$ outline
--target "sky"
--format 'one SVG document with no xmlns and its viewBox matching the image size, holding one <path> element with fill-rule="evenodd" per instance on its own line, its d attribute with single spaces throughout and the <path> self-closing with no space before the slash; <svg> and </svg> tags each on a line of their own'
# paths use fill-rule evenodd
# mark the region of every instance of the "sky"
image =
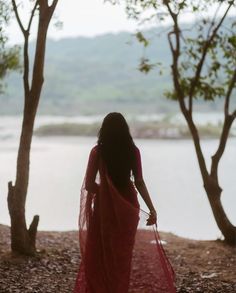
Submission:
<svg viewBox="0 0 236 293">
<path fill-rule="evenodd" d="M 109 3 L 104 3 L 103 0 L 59 0 L 55 13 L 48 32 L 49 36 L 57 39 L 65 37 L 87 36 L 91 37 L 109 32 L 130 31 L 134 31 L 138 25 L 133 21 L 127 19 L 124 8 L 119 5 L 113 5 Z M 10 39 L 10 43 L 17 43 L 22 42 L 22 36 L 16 23 L 13 19 L 8 29 Z M 24 8 L 20 12 L 22 21 L 26 23 L 29 16 L 29 10 L 27 4 L 30 0 L 24 0 L 22 1 L 17 1 L 24 3 Z M 62 21 L 63 25 L 62 29 L 56 29 L 54 25 L 57 20 Z M 36 30 L 34 26 L 32 36 L 34 36 Z"/>
<path fill-rule="evenodd" d="M 48 36 L 52 38 L 57 39 L 68 37 L 86 36 L 91 37 L 102 34 L 112 32 L 114 33 L 122 31 L 136 31 L 139 25 L 133 20 L 127 19 L 124 6 L 120 5 L 113 5 L 103 0 L 59 0 L 54 16 L 49 28 Z M 12 44 L 21 43 L 23 40 L 22 35 L 14 18 L 8 28 L 9 42 Z M 32 7 L 32 1 L 26 0 L 16 0 L 17 3 L 22 3 L 20 14 L 22 21 L 26 25 L 29 15 L 30 7 Z M 58 19 L 63 23 L 62 29 L 55 28 L 55 24 Z M 190 14 L 184 16 L 184 21 L 192 21 L 193 16 Z M 36 26 L 34 25 L 32 29 L 32 38 L 34 38 L 36 33 Z"/>
</svg>

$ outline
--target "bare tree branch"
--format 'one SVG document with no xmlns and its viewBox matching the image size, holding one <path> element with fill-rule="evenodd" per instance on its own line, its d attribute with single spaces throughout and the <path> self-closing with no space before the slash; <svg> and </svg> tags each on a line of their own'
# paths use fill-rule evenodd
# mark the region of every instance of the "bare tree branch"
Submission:
<svg viewBox="0 0 236 293">
<path fill-rule="evenodd" d="M 204 179 L 208 176 L 208 173 L 205 161 L 201 147 L 200 142 L 198 131 L 194 122 L 192 118 L 192 112 L 187 110 L 184 100 L 184 94 L 182 90 L 181 86 L 179 82 L 179 78 L 178 59 L 180 55 L 180 33 L 181 31 L 178 24 L 178 15 L 175 14 L 171 9 L 170 4 L 169 6 L 169 1 L 165 0 L 164 3 L 166 5 L 174 23 L 174 31 L 170 33 L 169 32 L 168 38 L 170 45 L 172 53 L 173 59 L 172 71 L 174 82 L 176 92 L 177 90 L 178 101 L 182 112 L 188 124 L 190 131 L 192 135 L 197 155 L 200 169 Z M 171 34 L 174 34 L 176 39 L 176 46 L 175 49 L 171 40 Z"/>
<path fill-rule="evenodd" d="M 174 23 L 174 30 L 168 34 L 168 39 L 172 54 L 173 58 L 172 72 L 174 80 L 175 88 L 178 93 L 178 95 L 181 99 L 181 108 L 182 106 L 184 112 L 186 111 L 186 107 L 184 101 L 184 95 L 181 88 L 179 81 L 178 58 L 179 60 L 180 50 L 180 29 L 178 25 L 178 15 L 176 14 L 172 11 L 168 1 L 166 0 L 164 2 L 171 16 Z M 174 47 L 171 37 L 172 33 L 175 37 L 176 42 L 176 46 Z"/>
<path fill-rule="evenodd" d="M 223 127 L 219 143 L 217 150 L 213 156 L 212 155 L 212 160 L 211 173 L 213 176 L 217 178 L 217 170 L 219 162 L 224 152 L 229 134 L 231 127 L 233 122 L 236 117 L 236 108 L 232 114 L 229 114 L 229 108 L 230 98 L 236 82 L 236 67 L 233 75 L 226 94 L 225 100 L 224 111 L 224 115 L 225 115 Z"/>
<path fill-rule="evenodd" d="M 194 77 L 192 80 L 189 95 L 190 100 L 192 100 L 195 88 L 197 86 L 200 76 L 205 59 L 209 48 L 217 33 L 222 24 L 226 17 L 230 9 L 234 3 L 234 1 L 231 1 L 224 14 L 210 36 L 206 39 L 204 49 L 203 47 L 202 55 L 197 66 L 196 72 Z M 191 102 L 192 104 L 192 101 Z"/>
<path fill-rule="evenodd" d="M 193 140 L 197 156 L 199 165 L 203 180 L 205 180 L 208 176 L 209 175 L 208 172 L 206 165 L 205 159 L 203 154 L 200 142 L 200 138 L 199 135 L 198 130 L 192 118 L 192 115 L 188 113 L 187 117 L 186 115 L 186 120 L 188 124 Z"/>
<path fill-rule="evenodd" d="M 58 2 L 58 0 L 54 0 L 52 4 L 49 6 L 52 11 L 54 11 L 55 8 Z"/>
<path fill-rule="evenodd" d="M 52 15 L 53 14 L 55 9 L 58 2 L 58 0 L 54 0 L 50 6 L 49 7 L 50 19 Z"/>
<path fill-rule="evenodd" d="M 232 77 L 231 81 L 229 85 L 228 90 L 226 94 L 225 103 L 224 112 L 225 116 L 229 115 L 229 104 L 231 95 L 234 87 L 236 83 L 236 69 L 235 67 L 234 73 Z"/>
<path fill-rule="evenodd" d="M 174 31 L 172 31 L 168 33 L 168 40 L 172 54 L 174 54 L 174 47 L 171 39 L 171 35 L 175 34 L 174 33 Z"/>
<path fill-rule="evenodd" d="M 173 12 L 169 4 L 169 0 L 165 0 L 163 1 L 164 5 L 166 5 L 167 8 L 174 22 L 174 18 L 175 20 L 177 18 L 177 14 Z"/>
<path fill-rule="evenodd" d="M 209 39 L 212 28 L 214 27 L 217 15 L 222 5 L 222 2 L 220 2 L 214 14 L 213 18 L 211 22 L 211 24 L 208 30 L 207 37 L 207 39 Z"/>
<path fill-rule="evenodd" d="M 36 45 L 34 62 L 33 67 L 31 90 L 32 96 L 37 96 L 33 93 L 38 90 L 37 89 L 38 85 L 42 85 L 44 81 L 44 77 L 43 75 L 44 67 L 45 49 L 47 33 L 47 30 L 44 29 L 49 25 L 50 21 L 55 9 L 58 2 L 58 0 L 54 0 L 50 7 L 49 5 L 48 7 L 48 0 L 40 0 L 39 3 L 39 17 L 40 21 L 38 25 L 37 40 Z M 42 74 L 38 74 L 39 71 Z"/>
<path fill-rule="evenodd" d="M 232 114 L 233 115 L 231 115 L 234 120 L 236 117 L 236 109 L 235 109 Z"/>
<path fill-rule="evenodd" d="M 29 38 L 30 31 L 33 18 L 37 7 L 39 2 L 39 0 L 37 0 L 31 12 L 30 18 L 29 20 L 27 29 L 25 31 L 25 36 L 24 34 L 25 39 L 24 46 L 24 70 L 23 77 L 25 93 L 25 100 L 29 100 L 30 85 L 29 84 L 29 56 L 28 52 Z"/>
<path fill-rule="evenodd" d="M 206 39 L 208 40 L 210 36 L 212 29 L 214 26 L 216 18 L 221 6 L 222 6 L 222 3 L 220 3 L 217 8 L 213 17 L 213 19 L 210 26 L 209 27 L 207 35 L 207 38 Z M 193 82 L 192 80 L 192 84 L 190 89 L 189 100 L 189 104 L 188 108 L 190 113 L 192 114 L 193 106 L 193 96 L 194 88 L 192 91 Z M 200 73 L 202 68 L 203 62 L 204 64 L 205 55 L 202 55 L 203 61 L 202 59 L 202 64 L 199 72 L 199 76 L 200 78 Z M 196 78 L 196 75 L 195 76 Z M 195 86 L 194 87 L 195 89 Z"/>
<path fill-rule="evenodd" d="M 192 115 L 193 105 L 193 96 L 189 96 L 188 99 L 189 97 L 189 107 L 188 108 L 191 115 Z"/>
<path fill-rule="evenodd" d="M 28 43 L 29 34 L 25 35 L 24 50 L 24 56 L 23 54 L 24 62 L 24 70 L 23 77 L 25 93 L 25 99 L 26 101 L 29 97 L 30 86 L 29 85 L 29 63 L 28 46 L 29 41 Z"/>
<path fill-rule="evenodd" d="M 23 25 L 18 12 L 18 8 L 16 4 L 15 0 L 12 0 L 13 10 L 15 14 L 17 21 L 22 32 L 24 36 L 26 35 L 26 31 Z"/>
<path fill-rule="evenodd" d="M 215 153 L 212 157 L 211 174 L 216 180 L 217 178 L 217 176 L 218 172 L 217 172 L 219 161 L 221 158 L 224 152 L 231 127 L 234 119 L 233 115 L 227 115 L 226 117 L 225 115 L 223 127 L 219 143 L 219 145 L 216 152 Z"/>
<path fill-rule="evenodd" d="M 28 34 L 29 33 L 31 26 L 34 15 L 36 10 L 39 3 L 39 0 L 37 0 L 35 3 L 35 4 L 31 12 L 31 14 L 28 25 L 27 30 Z"/>
</svg>

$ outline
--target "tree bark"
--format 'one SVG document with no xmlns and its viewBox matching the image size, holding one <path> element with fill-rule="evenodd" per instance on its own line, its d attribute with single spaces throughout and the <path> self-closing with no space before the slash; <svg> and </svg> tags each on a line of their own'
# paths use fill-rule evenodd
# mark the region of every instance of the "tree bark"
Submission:
<svg viewBox="0 0 236 293">
<path fill-rule="evenodd" d="M 211 208 L 216 222 L 218 227 L 224 236 L 225 242 L 231 245 L 236 245 L 236 227 L 231 223 L 226 214 L 222 205 L 221 200 L 221 196 L 222 190 L 220 186 L 213 181 L 215 179 L 212 179 L 210 175 L 208 179 L 209 180 L 205 183 L 204 187 L 206 191 Z"/>
<path fill-rule="evenodd" d="M 8 187 L 8 205 L 11 221 L 11 247 L 13 252 L 15 252 L 26 255 L 33 255 L 36 251 L 36 238 L 39 219 L 39 215 L 35 215 L 28 230 L 27 227 L 25 217 L 25 206 L 29 180 L 30 160 L 30 152 L 34 126 L 34 124 L 43 83 L 44 60 L 45 56 L 46 40 L 47 32 L 50 21 L 58 0 L 54 0 L 51 6 L 49 6 L 46 0 L 36 2 L 30 18 L 28 29 L 25 30 L 19 18 L 17 7 L 14 0 L 12 0 L 14 9 L 20 26 L 25 37 L 24 56 L 25 63 L 23 80 L 24 80 L 25 97 L 24 104 L 24 111 L 21 134 L 17 160 L 16 180 L 14 187 L 10 181 Z M 28 63 L 28 38 L 30 31 L 30 26 L 33 16 L 38 4 L 39 9 L 38 33 L 37 36 L 33 70 L 31 88 L 29 85 L 28 80 L 29 76 Z"/>
<path fill-rule="evenodd" d="M 25 218 L 25 205 L 28 186 L 29 175 L 30 159 L 30 150 L 33 132 L 33 128 L 35 116 L 32 112 L 30 106 L 27 102 L 25 106 L 23 122 L 17 161 L 17 172 L 15 186 L 9 183 L 8 188 L 8 205 L 11 221 L 11 245 L 12 251 L 17 252 L 22 254 L 31 255 L 36 251 L 35 244 L 35 240 L 37 232 L 37 228 L 39 220 L 39 216 L 34 216 L 32 223 L 28 231 Z"/>
<path fill-rule="evenodd" d="M 231 245 L 236 245 L 236 227 L 231 223 L 226 214 L 222 205 L 221 200 L 221 196 L 222 190 L 218 182 L 218 167 L 219 161 L 224 151 L 230 127 L 232 123 L 232 121 L 230 125 L 226 124 L 228 126 L 227 131 L 227 135 L 224 135 L 224 129 L 222 135 L 218 151 L 216 152 L 217 156 L 220 153 L 219 157 L 214 155 L 212 158 L 212 162 L 211 173 L 209 174 L 206 167 L 205 161 L 202 150 L 200 144 L 199 134 L 190 114 L 186 118 L 193 140 L 201 174 L 207 196 L 215 219 L 218 227 L 222 233 L 225 239 L 225 242 Z M 226 118 L 226 122 L 228 121 Z"/>
</svg>

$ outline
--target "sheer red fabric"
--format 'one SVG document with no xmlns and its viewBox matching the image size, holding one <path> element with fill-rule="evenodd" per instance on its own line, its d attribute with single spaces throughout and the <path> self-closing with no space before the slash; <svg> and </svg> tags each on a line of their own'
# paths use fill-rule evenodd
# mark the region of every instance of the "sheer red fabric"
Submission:
<svg viewBox="0 0 236 293">
<path fill-rule="evenodd" d="M 171 293 L 176 292 L 174 281 L 174 272 L 161 244 L 158 232 L 153 226 L 151 229 L 145 226 L 144 221 L 147 216 L 140 208 L 137 197 L 137 192 L 132 181 L 122 193 L 117 190 L 113 184 L 106 171 L 104 164 L 99 156 L 98 148 L 97 146 L 92 149 L 90 155 L 86 175 L 81 191 L 79 223 L 79 236 L 81 260 L 75 286 L 74 293 L 141 293 L 160 292 Z M 135 178 L 142 178 L 142 171 L 140 154 L 138 148 L 136 150 L 136 165 L 132 171 Z"/>
</svg>

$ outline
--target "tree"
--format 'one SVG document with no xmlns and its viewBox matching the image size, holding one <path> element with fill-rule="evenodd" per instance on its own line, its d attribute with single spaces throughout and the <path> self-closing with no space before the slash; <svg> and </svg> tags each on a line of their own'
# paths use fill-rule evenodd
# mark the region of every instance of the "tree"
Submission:
<svg viewBox="0 0 236 293">
<path fill-rule="evenodd" d="M 8 4 L 4 1 L 0 1 L 0 94 L 3 90 L 3 85 L 1 81 L 4 79 L 8 72 L 19 69 L 20 68 L 19 63 L 19 47 L 17 46 L 10 47 L 10 48 L 6 46 L 7 44 L 8 39 L 6 34 L 5 29 L 9 22 L 11 13 L 11 10 Z"/>
<path fill-rule="evenodd" d="M 140 21 L 153 19 L 157 19 L 159 22 L 167 20 L 171 21 L 167 35 L 172 58 L 171 71 L 173 83 L 173 90 L 166 93 L 166 96 L 177 101 L 181 111 L 186 121 L 192 137 L 204 186 L 214 217 L 219 228 L 224 236 L 226 242 L 230 244 L 236 244 L 236 227 L 231 223 L 226 214 L 222 205 L 221 200 L 222 188 L 219 181 L 218 171 L 220 159 L 222 158 L 228 139 L 231 127 L 236 117 L 236 109 L 231 110 L 230 103 L 231 98 L 236 85 L 236 32 L 235 34 L 236 23 L 235 18 L 227 18 L 230 12 L 235 6 L 236 1 L 208 0 L 210 1 L 180 0 L 175 0 L 171 1 L 167 0 L 160 1 L 148 0 L 126 0 L 126 9 L 129 16 Z M 211 165 L 208 171 L 202 149 L 199 132 L 193 117 L 194 103 L 195 99 L 214 100 L 218 98 L 222 99 L 223 103 L 224 120 L 220 137 L 216 152 L 211 156 Z M 198 17 L 194 25 L 190 24 L 195 31 L 195 37 L 189 37 L 188 30 L 181 29 L 180 17 L 182 17 L 189 12 Z M 147 73 L 153 66 L 147 58 L 143 58 L 139 69 Z M 138 40 L 144 44 L 144 46 L 148 46 L 149 42 L 140 31 L 137 35 Z M 202 13 L 210 9 L 211 6 L 211 13 L 207 15 Z"/>
<path fill-rule="evenodd" d="M 43 75 L 47 32 L 50 21 L 56 6 L 59 0 L 53 0 L 50 6 L 47 0 L 35 0 L 29 19 L 27 27 L 25 28 L 22 23 L 19 14 L 19 10 L 15 0 L 12 0 L 13 9 L 19 26 L 24 37 L 23 59 L 24 59 L 23 77 L 24 91 L 24 109 L 23 118 L 20 141 L 17 160 L 16 180 L 14 186 L 11 181 L 8 184 L 8 205 L 11 221 L 11 245 L 12 251 L 22 254 L 29 255 L 34 254 L 36 250 L 35 243 L 39 219 L 38 215 L 34 216 L 33 220 L 28 230 L 27 228 L 25 214 L 25 205 L 27 193 L 29 177 L 30 151 L 34 125 L 35 118 L 40 98 L 41 91 L 44 79 Z M 30 82 L 29 77 L 29 59 L 28 48 L 30 31 L 32 22 L 35 15 L 38 10 L 38 27 L 32 75 Z"/>
</svg>

